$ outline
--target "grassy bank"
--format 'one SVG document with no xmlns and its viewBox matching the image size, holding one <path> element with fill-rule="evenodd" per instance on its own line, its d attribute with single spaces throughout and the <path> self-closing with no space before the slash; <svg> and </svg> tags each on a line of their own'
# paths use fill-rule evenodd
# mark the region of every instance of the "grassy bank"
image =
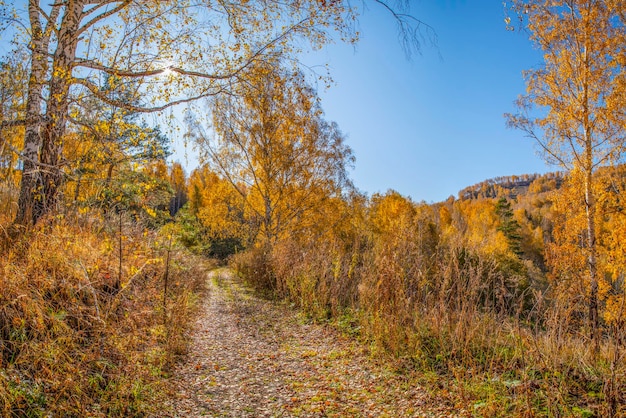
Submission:
<svg viewBox="0 0 626 418">
<path fill-rule="evenodd" d="M 565 308 L 539 292 L 515 291 L 521 286 L 502 261 L 439 241 L 432 256 L 424 257 L 424 252 L 410 239 L 381 237 L 380 241 L 374 241 L 357 248 L 323 243 L 304 247 L 299 243 L 284 241 L 270 250 L 255 249 L 235 257 L 232 264 L 249 282 L 258 288 L 296 304 L 313 320 L 330 324 L 357 338 L 370 347 L 372 355 L 385 357 L 395 365 L 398 373 L 415 375 L 436 397 L 444 399 L 452 405 L 462 405 L 478 416 L 617 417 L 626 415 L 626 368 L 623 358 L 624 330 L 618 327 L 607 328 L 597 350 L 583 333 L 578 332 Z"/>
<path fill-rule="evenodd" d="M 0 415 L 8 416 L 143 416 L 149 413 L 164 392 L 163 380 L 178 355 L 185 352 L 190 319 L 203 288 L 206 271 L 202 263 L 179 249 L 167 228 L 158 231 L 144 229 L 133 220 L 121 215 L 108 220 L 86 214 L 76 221 L 49 220 L 30 230 L 20 231 L 17 237 L 5 240 L 0 259 L 0 366 Z"/>
</svg>

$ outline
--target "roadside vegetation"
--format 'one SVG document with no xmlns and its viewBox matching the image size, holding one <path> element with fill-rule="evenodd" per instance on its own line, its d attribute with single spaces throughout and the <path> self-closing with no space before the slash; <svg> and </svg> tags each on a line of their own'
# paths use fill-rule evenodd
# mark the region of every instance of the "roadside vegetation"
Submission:
<svg viewBox="0 0 626 418">
<path fill-rule="evenodd" d="M 204 287 L 206 262 L 194 258 L 172 244 L 171 231 L 150 231 L 136 226 L 126 214 L 117 216 L 109 223 L 95 213 L 81 215 L 71 224 L 63 219 L 48 219 L 5 244 L 1 263 L 0 332 L 1 343 L 0 414 L 4 416 L 142 416 L 151 411 L 166 392 L 164 382 L 177 358 L 186 352 L 190 325 Z"/>
<path fill-rule="evenodd" d="M 558 240 L 558 229 L 562 221 L 559 203 L 567 186 L 555 188 L 563 179 L 561 175 L 536 176 L 524 192 L 511 199 L 510 190 L 493 183 L 497 196 L 450 200 L 437 205 L 417 204 L 393 192 L 344 205 L 344 213 L 334 212 L 341 220 L 319 240 L 284 239 L 269 252 L 259 247 L 233 257 L 233 266 L 251 283 L 264 291 L 295 302 L 315 321 L 329 323 L 369 345 L 372 354 L 399 358 L 406 373 L 422 372 L 425 385 L 438 395 L 442 390 L 459 403 L 470 406 L 478 416 L 620 416 L 624 414 L 623 313 L 618 293 L 605 292 L 602 339 L 597 351 L 588 337 L 583 281 L 578 288 L 560 281 L 559 268 L 571 270 L 573 261 Z"/>
</svg>

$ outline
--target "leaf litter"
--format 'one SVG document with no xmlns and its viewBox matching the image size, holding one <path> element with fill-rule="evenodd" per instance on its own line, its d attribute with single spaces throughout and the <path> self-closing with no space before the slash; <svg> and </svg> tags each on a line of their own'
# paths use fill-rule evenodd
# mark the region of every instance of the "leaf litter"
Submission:
<svg viewBox="0 0 626 418">
<path fill-rule="evenodd" d="M 208 295 L 197 321 L 186 361 L 178 365 L 171 377 L 173 396 L 167 402 L 160 416 L 171 417 L 431 417 L 469 416 L 467 410 L 458 410 L 445 399 L 434 399 L 432 394 L 382 360 L 377 360 L 369 356 L 367 347 L 354 339 L 341 334 L 329 326 L 305 322 L 297 311 L 285 305 L 258 297 L 249 289 L 227 268 L 210 272 Z"/>
</svg>

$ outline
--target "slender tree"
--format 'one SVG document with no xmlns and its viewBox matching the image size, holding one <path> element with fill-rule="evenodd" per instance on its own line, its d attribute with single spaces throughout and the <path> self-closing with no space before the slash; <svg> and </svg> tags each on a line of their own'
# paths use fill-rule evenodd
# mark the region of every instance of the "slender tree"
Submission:
<svg viewBox="0 0 626 418">
<path fill-rule="evenodd" d="M 522 255 L 521 244 L 522 238 L 520 232 L 521 227 L 517 220 L 514 217 L 513 211 L 511 207 L 511 203 L 504 197 L 502 197 L 496 202 L 495 211 L 500 220 L 501 224 L 497 229 L 503 233 L 507 239 L 511 251 L 518 256 Z"/>
<path fill-rule="evenodd" d="M 246 74 L 246 81 L 236 95 L 224 95 L 216 97 L 210 103 L 214 121 L 213 130 L 215 135 L 206 134 L 198 124 L 192 124 L 191 128 L 200 144 L 207 160 L 222 175 L 246 198 L 248 209 L 252 211 L 252 218 L 258 220 L 264 243 L 273 244 L 285 231 L 295 232 L 296 226 L 306 224 L 308 216 L 327 197 L 340 194 L 343 187 L 348 183 L 346 169 L 353 159 L 351 151 L 344 143 L 344 139 L 336 124 L 325 121 L 315 90 L 307 85 L 301 73 L 283 69 L 276 72 L 275 66 L 262 65 Z"/>
<path fill-rule="evenodd" d="M 516 6 L 526 19 L 532 41 L 544 54 L 544 66 L 526 72 L 527 94 L 518 100 L 520 114 L 507 116 L 509 125 L 524 131 L 540 145 L 549 161 L 559 163 L 564 169 L 581 171 L 581 200 L 572 195 L 572 203 L 584 207 L 586 223 L 585 254 L 588 273 L 588 312 L 592 336 L 597 342 L 599 324 L 598 305 L 598 258 L 597 197 L 594 191 L 595 173 L 599 167 L 618 163 L 623 155 L 626 133 L 624 129 L 626 120 L 623 110 L 626 99 L 623 81 L 626 74 L 624 69 L 625 33 L 624 22 L 618 18 L 623 9 L 623 1 L 585 0 L 528 0 L 516 2 Z"/>
</svg>

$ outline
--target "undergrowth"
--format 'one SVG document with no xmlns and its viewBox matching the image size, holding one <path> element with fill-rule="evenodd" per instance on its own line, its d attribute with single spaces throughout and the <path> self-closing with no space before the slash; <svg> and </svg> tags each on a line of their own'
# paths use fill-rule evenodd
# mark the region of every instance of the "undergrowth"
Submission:
<svg viewBox="0 0 626 418">
<path fill-rule="evenodd" d="M 132 219 L 120 214 L 108 220 L 88 214 L 72 222 L 56 219 L 41 222 L 32 229 L 20 231 L 19 236 L 5 239 L 0 263 L 0 415 L 10 417 L 65 416 L 69 417 L 144 416 L 152 412 L 165 392 L 164 380 L 177 357 L 186 351 L 188 326 L 205 279 L 203 264 L 176 247 L 171 228 L 163 228 L 160 232 L 144 229 Z"/>
<path fill-rule="evenodd" d="M 480 417 L 522 416 L 571 417 L 626 417 L 626 365 L 623 358 L 625 336 L 623 326 L 608 329 L 597 352 L 583 334 L 564 330 L 559 311 L 544 300 L 542 294 L 514 293 L 511 279 L 493 258 L 443 243 L 437 244 L 435 255 L 418 264 L 423 251 L 411 246 L 411 237 L 404 241 L 383 236 L 366 246 L 341 247 L 331 242 L 316 242 L 308 246 L 289 240 L 277 243 L 272 250 L 256 248 L 233 257 L 231 264 L 250 284 L 279 298 L 286 298 L 303 310 L 307 317 L 333 326 L 369 346 L 373 356 L 386 359 L 396 367 L 396 373 L 409 374 L 441 401 L 465 407 Z"/>
</svg>

